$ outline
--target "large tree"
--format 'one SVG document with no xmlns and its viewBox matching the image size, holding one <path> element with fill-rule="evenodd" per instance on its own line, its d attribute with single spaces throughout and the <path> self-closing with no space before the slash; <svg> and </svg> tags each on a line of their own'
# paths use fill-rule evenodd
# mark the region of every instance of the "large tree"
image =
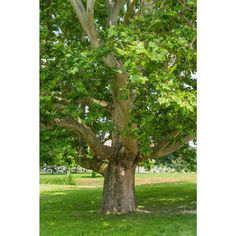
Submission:
<svg viewBox="0 0 236 236">
<path fill-rule="evenodd" d="M 55 126 L 68 129 L 78 142 L 77 149 L 77 157 L 81 166 L 91 169 L 104 175 L 104 183 L 102 212 L 131 212 L 136 210 L 134 183 L 135 167 L 142 162 L 150 159 L 161 158 L 177 150 L 190 141 L 195 138 L 196 122 L 196 5 L 195 0 L 98 0 L 72 0 L 68 1 L 58 0 L 41 0 L 40 4 L 41 56 L 41 118 L 42 130 Z"/>
</svg>

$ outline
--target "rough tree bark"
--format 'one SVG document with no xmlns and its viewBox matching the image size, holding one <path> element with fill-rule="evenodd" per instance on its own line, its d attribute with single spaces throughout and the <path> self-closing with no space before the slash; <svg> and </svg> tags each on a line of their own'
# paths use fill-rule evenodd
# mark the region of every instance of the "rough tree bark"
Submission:
<svg viewBox="0 0 236 236">
<path fill-rule="evenodd" d="M 132 212 L 136 210 L 135 189 L 134 187 L 135 183 L 134 177 L 135 175 L 135 167 L 134 163 L 130 161 L 125 163 L 125 165 L 122 161 L 116 160 L 110 162 L 106 171 L 104 182 L 103 192 L 102 213 L 121 213 Z"/>
</svg>

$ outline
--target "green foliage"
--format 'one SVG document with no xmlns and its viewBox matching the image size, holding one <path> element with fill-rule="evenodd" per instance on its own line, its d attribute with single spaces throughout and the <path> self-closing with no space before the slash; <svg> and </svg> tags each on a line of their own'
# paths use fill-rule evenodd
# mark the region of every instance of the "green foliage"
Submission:
<svg viewBox="0 0 236 236">
<path fill-rule="evenodd" d="M 126 130 L 138 139 L 141 154 L 150 154 L 150 146 L 159 142 L 174 129 L 178 129 L 183 135 L 194 134 L 196 127 L 196 1 L 186 1 L 185 7 L 177 1 L 156 1 L 156 6 L 150 14 L 141 15 L 139 0 L 136 9 L 137 13 L 127 24 L 123 24 L 124 8 L 117 24 L 107 29 L 106 24 L 107 12 L 105 2 L 101 0 L 96 1 L 95 8 L 95 17 L 96 27 L 103 46 L 96 50 L 91 48 L 89 40 L 84 34 L 69 2 L 60 0 L 45 1 L 40 0 L 40 51 L 41 59 L 40 88 L 40 102 L 41 122 L 48 125 L 54 118 L 70 116 L 77 119 L 78 117 L 98 135 L 105 131 L 109 134 L 114 129 L 111 116 L 109 112 L 95 104 L 84 104 L 77 102 L 89 96 L 112 103 L 112 80 L 117 73 L 117 69 L 106 67 L 103 61 L 104 56 L 112 53 L 123 65 L 129 76 L 127 88 L 121 91 L 119 99 L 126 100 L 130 94 L 135 94 L 136 98 L 130 112 L 130 123 L 138 124 L 136 130 Z M 58 163 L 69 164 L 73 162 L 72 158 L 76 153 L 74 143 L 76 138 L 74 134 L 67 135 L 64 131 L 55 130 L 57 134 L 64 132 L 61 138 L 51 138 L 45 139 L 47 132 L 43 129 L 41 143 L 41 163 Z M 63 109 L 58 109 L 58 97 L 63 105 Z M 54 131 L 51 130 L 49 136 L 55 136 Z"/>
<path fill-rule="evenodd" d="M 146 171 L 150 171 L 153 167 L 155 167 L 154 161 L 152 160 L 147 160 L 143 162 L 142 165 L 145 169 Z"/>
<path fill-rule="evenodd" d="M 71 132 L 65 129 L 53 128 L 55 129 L 47 129 L 42 127 L 40 130 L 40 166 L 44 166 L 45 164 L 50 165 L 65 166 L 69 167 L 71 166 L 75 166 L 77 162 L 76 160 L 77 152 L 76 147 L 78 144 L 78 142 L 71 133 Z"/>
<path fill-rule="evenodd" d="M 147 154 L 150 150 L 151 143 L 155 140 L 160 140 L 167 133 L 171 130 L 176 128 L 180 130 L 184 133 L 194 133 L 196 128 L 196 80 L 195 76 L 196 72 L 196 1 L 189 1 L 185 4 L 189 5 L 185 8 L 174 1 L 168 1 L 162 10 L 157 2 L 158 7 L 145 17 L 138 15 L 133 18 L 128 25 L 119 24 L 111 27 L 108 31 L 108 39 L 105 46 L 109 48 L 114 48 L 115 53 L 124 63 L 125 69 L 130 74 L 129 87 L 132 92 L 138 95 L 133 109 L 132 116 L 133 122 L 137 124 L 140 128 L 137 134 L 139 140 L 142 153 Z"/>
<path fill-rule="evenodd" d="M 155 165 L 157 165 L 159 167 L 168 167 L 173 169 L 178 172 L 196 172 L 197 168 L 196 149 L 193 148 L 187 145 L 184 146 L 184 147 L 173 153 L 165 157 L 158 159 L 155 160 Z"/>
<path fill-rule="evenodd" d="M 92 177 L 95 178 L 97 174 L 95 171 L 92 171 Z"/>
</svg>

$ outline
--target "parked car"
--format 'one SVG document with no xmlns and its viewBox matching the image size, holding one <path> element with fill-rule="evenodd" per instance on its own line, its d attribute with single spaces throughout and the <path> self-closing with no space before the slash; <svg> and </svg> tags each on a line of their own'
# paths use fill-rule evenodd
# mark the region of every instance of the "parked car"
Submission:
<svg viewBox="0 0 236 236">
<path fill-rule="evenodd" d="M 67 173 L 67 167 L 63 166 L 59 166 L 57 169 L 57 173 Z"/>
<path fill-rule="evenodd" d="M 78 173 L 79 171 L 78 167 L 76 166 L 77 167 L 72 167 L 70 170 L 71 173 Z"/>
</svg>

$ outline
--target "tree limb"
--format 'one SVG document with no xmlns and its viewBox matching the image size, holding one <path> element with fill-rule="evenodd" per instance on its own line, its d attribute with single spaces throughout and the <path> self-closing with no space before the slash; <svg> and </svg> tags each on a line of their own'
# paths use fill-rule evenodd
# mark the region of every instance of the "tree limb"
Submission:
<svg viewBox="0 0 236 236">
<path fill-rule="evenodd" d="M 123 0 L 106 0 L 106 2 L 108 10 L 108 20 L 107 18 L 108 26 L 110 26 L 116 24 L 118 19 L 119 14 L 124 2 Z"/>
<path fill-rule="evenodd" d="M 97 49 L 100 45 L 99 40 L 97 34 L 96 28 L 94 22 L 94 0 L 87 0 L 87 5 L 86 10 L 81 0 L 70 0 L 70 1 L 79 20 L 84 31 L 85 31 L 89 38 L 93 47 Z"/>
<path fill-rule="evenodd" d="M 78 100 L 79 103 L 92 104 L 92 103 L 100 106 L 104 108 L 106 108 L 106 110 L 111 111 L 111 106 L 113 106 L 109 103 L 103 100 L 99 100 L 89 96 Z"/>
<path fill-rule="evenodd" d="M 96 29 L 94 21 L 94 4 L 95 0 L 87 0 L 87 12 L 88 26 L 90 37 L 91 38 L 92 38 L 91 42 L 93 43 L 93 47 L 96 48 L 100 47 L 99 46 L 99 42 Z"/>
<path fill-rule="evenodd" d="M 169 145 L 169 141 L 171 138 L 175 138 L 181 133 L 177 130 L 175 130 L 171 132 L 168 136 L 164 138 L 164 140 L 159 143 L 154 147 L 152 152 L 150 156 L 152 157 L 158 155 L 158 153 Z"/>
<path fill-rule="evenodd" d="M 84 168 L 92 170 L 104 176 L 108 165 L 106 161 L 98 159 L 97 157 L 92 158 L 92 159 L 87 157 L 85 153 L 81 150 L 79 150 L 79 155 L 77 159 L 80 166 L 82 166 Z"/>
<path fill-rule="evenodd" d="M 155 0 L 141 0 L 141 15 L 146 15 L 150 14 L 153 9 L 154 9 L 155 5 Z"/>
<path fill-rule="evenodd" d="M 194 139 L 194 137 L 190 135 L 188 135 L 184 137 L 183 140 L 177 142 L 171 145 L 169 145 L 159 153 L 158 157 L 166 156 L 176 151 L 186 144 L 187 143 Z"/>
<path fill-rule="evenodd" d="M 122 72 L 117 73 L 116 79 L 114 81 L 114 85 L 112 89 L 112 95 L 114 104 L 114 108 L 112 110 L 112 114 L 114 125 L 117 129 L 116 135 L 121 131 L 128 127 L 129 111 L 131 103 L 129 96 L 126 101 L 120 99 L 120 94 L 122 90 L 126 88 L 129 77 L 128 73 L 123 69 L 122 62 L 118 61 L 114 55 L 111 53 L 102 59 L 105 65 L 110 68 L 116 68 Z M 84 30 L 88 35 L 91 41 L 93 47 L 100 47 L 99 43 L 94 46 L 94 39 L 90 31 L 95 29 L 95 27 L 88 26 L 90 21 L 92 24 L 93 14 L 94 0 L 87 0 L 87 14 L 85 11 L 81 0 L 70 0 L 74 8 L 82 26 Z M 108 8 L 108 16 L 109 26 L 110 26 L 116 23 L 122 7 L 124 0 L 105 0 Z M 126 149 L 128 155 L 133 154 L 131 155 L 135 157 L 138 151 L 137 144 L 137 140 L 131 137 L 123 136 L 118 135 L 121 142 Z M 93 102 L 107 108 L 106 104 L 93 100 Z M 80 3 L 77 5 L 74 3 L 76 2 Z M 95 41 L 99 41 L 96 38 L 95 36 Z"/>
<path fill-rule="evenodd" d="M 185 8 L 189 10 L 192 10 L 185 5 L 185 1 L 180 0 L 176 0 L 179 1 L 177 2 L 181 4 L 183 8 Z"/>
<path fill-rule="evenodd" d="M 59 118 L 55 119 L 54 120 L 54 124 L 55 124 L 61 127 L 73 130 L 75 132 L 81 137 L 83 141 L 87 143 L 90 148 L 93 155 L 103 159 L 110 159 L 112 155 L 111 147 L 110 147 L 103 145 L 95 135 L 91 129 L 85 125 L 77 121 L 70 118 L 65 119 Z"/>
<path fill-rule="evenodd" d="M 137 1 L 138 0 L 129 0 L 127 11 L 124 18 L 124 23 L 126 24 L 128 23 L 130 18 L 134 12 L 135 5 Z"/>
<path fill-rule="evenodd" d="M 176 151 L 189 142 L 195 138 L 196 137 L 190 136 L 192 135 L 187 135 L 179 141 L 175 142 L 176 143 L 171 144 L 167 141 L 163 141 L 161 142 L 156 146 L 155 146 L 153 151 L 149 156 L 145 156 L 141 158 L 141 161 L 163 157 L 168 155 Z M 176 138 L 179 134 L 178 135 L 176 131 Z"/>
<path fill-rule="evenodd" d="M 109 111 L 111 111 L 112 104 L 103 100 L 96 99 L 90 96 L 89 96 L 76 100 L 76 103 L 83 104 L 95 104 L 104 108 Z M 56 97 L 52 97 L 58 102 L 54 106 L 60 110 L 67 108 L 66 107 L 66 105 L 68 105 L 71 103 L 65 99 L 61 97 L 55 96 Z"/>
<path fill-rule="evenodd" d="M 81 0 L 70 0 L 71 3 L 78 18 L 84 31 L 87 33 L 88 33 L 88 29 L 87 16 L 84 6 Z"/>
<path fill-rule="evenodd" d="M 87 5 L 86 10 L 81 0 L 70 0 L 78 19 L 79 19 L 81 26 L 84 31 L 88 36 L 91 42 L 92 47 L 94 48 L 98 48 L 101 46 L 100 43 L 100 39 L 98 38 L 96 28 L 94 22 L 94 0 L 87 0 Z M 108 54 L 103 60 L 103 61 L 107 67 L 111 68 L 120 68 L 121 66 L 113 54 Z M 115 4 L 114 0 L 107 0 L 108 8 L 110 9 L 109 12 L 111 12 L 115 11 L 117 16 L 115 17 L 117 18 L 119 14 L 120 10 L 119 7 L 121 8 L 123 0 L 116 0 L 116 4 Z M 116 16 L 114 14 L 111 21 L 113 25 L 115 21 L 113 18 Z M 114 2 L 114 7 L 113 5 Z"/>
</svg>

